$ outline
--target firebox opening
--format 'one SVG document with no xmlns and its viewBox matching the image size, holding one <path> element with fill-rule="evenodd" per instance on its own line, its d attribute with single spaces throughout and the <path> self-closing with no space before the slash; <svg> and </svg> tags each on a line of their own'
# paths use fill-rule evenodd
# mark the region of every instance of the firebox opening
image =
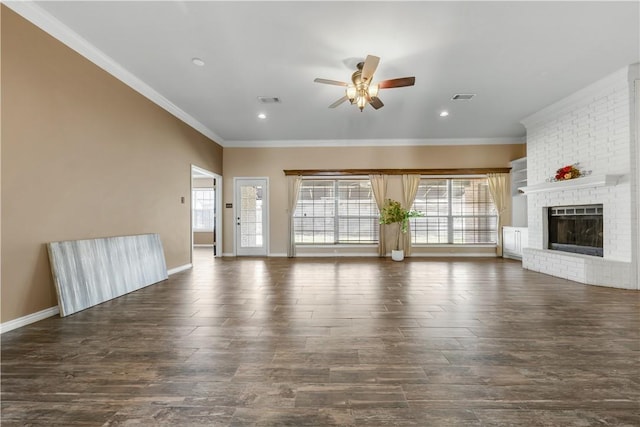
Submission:
<svg viewBox="0 0 640 427">
<path fill-rule="evenodd" d="M 583 205 L 581 206 L 572 206 L 552 207 L 548 208 L 548 233 L 549 249 L 581 254 L 603 257 L 603 205 Z"/>
</svg>

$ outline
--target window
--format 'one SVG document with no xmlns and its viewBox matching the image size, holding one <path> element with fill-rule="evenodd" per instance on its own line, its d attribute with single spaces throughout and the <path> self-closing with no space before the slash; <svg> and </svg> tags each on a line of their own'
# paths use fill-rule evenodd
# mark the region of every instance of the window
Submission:
<svg viewBox="0 0 640 427">
<path fill-rule="evenodd" d="M 193 189 L 192 195 L 193 229 L 196 231 L 214 231 L 214 188 L 199 188 L 197 189 Z"/>
<path fill-rule="evenodd" d="M 485 178 L 442 179 L 421 179 L 413 208 L 426 216 L 411 219 L 411 234 L 413 244 L 495 244 L 497 240 L 497 213 L 490 194 L 487 182 Z"/>
<path fill-rule="evenodd" d="M 378 239 L 379 225 L 378 220 L 379 214 L 368 179 L 323 179 L 321 180 L 303 180 L 294 217 L 294 224 L 295 242 L 301 244 L 357 244 L 376 243 Z"/>
</svg>

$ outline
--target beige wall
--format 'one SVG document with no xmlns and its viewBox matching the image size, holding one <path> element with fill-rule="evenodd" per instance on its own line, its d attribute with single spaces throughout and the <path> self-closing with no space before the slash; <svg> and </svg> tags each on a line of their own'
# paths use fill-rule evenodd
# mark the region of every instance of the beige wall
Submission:
<svg viewBox="0 0 640 427">
<path fill-rule="evenodd" d="M 286 206 L 287 202 L 286 179 L 283 173 L 283 169 L 350 169 L 373 168 L 462 168 L 509 167 L 509 161 L 526 156 L 525 144 L 503 145 L 433 146 L 378 147 L 273 148 L 224 148 L 224 203 L 233 203 L 233 177 L 269 177 L 270 219 L 270 244 L 269 253 L 281 255 L 286 253 L 287 237 L 287 221 Z M 224 254 L 233 253 L 233 209 L 224 208 Z M 391 177 L 389 184 L 389 196 L 399 199 L 401 194 L 400 177 Z"/>
<path fill-rule="evenodd" d="M 193 188 L 213 188 L 214 186 L 214 179 L 212 178 L 194 178 L 193 181 Z"/>
<path fill-rule="evenodd" d="M 52 241 L 159 232 L 163 243 L 168 269 L 190 263 L 190 195 L 191 163 L 222 175 L 222 148 L 2 5 L 1 20 L 1 104 L 2 110 L 1 207 L 2 243 L 1 278 L 1 322 L 7 321 L 57 305 L 45 244 Z"/>
<path fill-rule="evenodd" d="M 193 240 L 194 245 L 213 245 L 214 243 L 214 233 L 212 232 L 194 232 L 194 242 Z"/>
</svg>

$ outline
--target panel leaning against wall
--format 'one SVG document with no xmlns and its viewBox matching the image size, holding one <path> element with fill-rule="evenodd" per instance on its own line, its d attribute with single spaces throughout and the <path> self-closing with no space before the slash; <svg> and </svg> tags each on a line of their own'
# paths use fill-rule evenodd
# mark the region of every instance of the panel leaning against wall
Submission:
<svg viewBox="0 0 640 427">
<path fill-rule="evenodd" d="M 139 289 L 168 278 L 163 248 L 158 234 L 139 235 L 69 241 L 52 242 L 47 244 L 54 283 L 56 288 L 61 317 L 66 316 Z"/>
</svg>

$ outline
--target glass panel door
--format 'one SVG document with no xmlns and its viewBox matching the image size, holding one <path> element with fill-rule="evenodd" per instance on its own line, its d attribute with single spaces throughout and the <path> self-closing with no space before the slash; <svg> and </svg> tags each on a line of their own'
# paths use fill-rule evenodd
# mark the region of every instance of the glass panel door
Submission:
<svg viewBox="0 0 640 427">
<path fill-rule="evenodd" d="M 236 255 L 241 256 L 266 256 L 268 245 L 268 214 L 268 193 L 267 180 L 263 178 L 235 178 L 235 203 L 236 241 Z"/>
</svg>

